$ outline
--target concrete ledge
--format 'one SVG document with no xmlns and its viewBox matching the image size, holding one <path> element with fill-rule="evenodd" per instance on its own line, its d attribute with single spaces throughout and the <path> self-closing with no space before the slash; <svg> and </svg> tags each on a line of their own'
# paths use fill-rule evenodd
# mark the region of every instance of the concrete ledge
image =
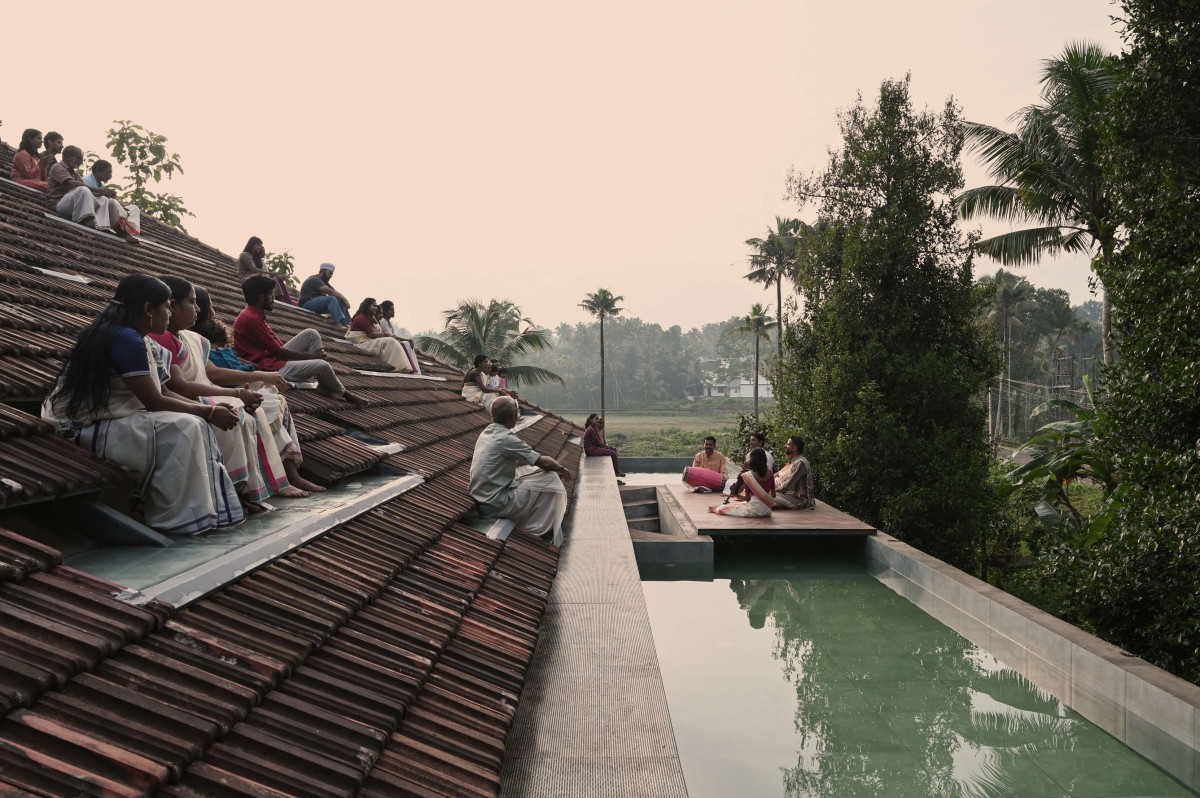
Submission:
<svg viewBox="0 0 1200 798">
<path fill-rule="evenodd" d="M 905 544 L 884 534 L 864 540 L 868 568 L 875 577 L 954 630 L 993 655 L 1194 790 L 1200 790 L 1200 688 Z"/>
<path fill-rule="evenodd" d="M 538 644 L 508 740 L 502 775 L 502 795 L 511 798 L 633 798 L 639 796 L 686 798 L 687 794 L 642 588 L 615 478 L 609 458 L 581 458 L 574 504 Z"/>
</svg>

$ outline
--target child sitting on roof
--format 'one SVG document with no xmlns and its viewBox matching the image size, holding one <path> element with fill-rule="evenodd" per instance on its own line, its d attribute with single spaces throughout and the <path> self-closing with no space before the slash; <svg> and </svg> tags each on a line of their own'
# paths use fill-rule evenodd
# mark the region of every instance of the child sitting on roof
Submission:
<svg viewBox="0 0 1200 798">
<path fill-rule="evenodd" d="M 196 288 L 196 320 L 191 330 L 182 331 L 185 339 L 194 343 L 193 350 L 206 352 L 206 375 L 213 383 L 227 385 L 250 383 L 260 394 L 262 402 L 257 412 L 265 415 L 266 428 L 260 418 L 259 431 L 268 430 L 272 440 L 269 446 L 265 440 L 262 448 L 275 452 L 282 461 L 288 484 L 308 493 L 325 492 L 325 488 L 300 476 L 299 468 L 303 460 L 299 439 L 287 401 L 281 394 L 289 385 L 280 373 L 259 371 L 253 365 L 241 360 L 230 346 L 228 328 L 215 318 L 208 292 L 202 288 Z"/>
<path fill-rule="evenodd" d="M 224 405 L 203 405 L 186 399 L 165 388 L 168 377 L 161 348 L 145 336 L 167 330 L 170 292 L 165 283 L 144 274 L 132 274 L 118 284 L 113 302 L 81 333 L 60 374 L 59 380 L 42 407 L 42 417 L 56 422 L 70 439 L 101 457 L 121 464 L 132 472 L 136 483 L 134 495 L 149 526 L 170 534 L 193 534 L 241 523 L 245 516 L 232 482 L 224 466 L 211 427 L 230 430 L 236 423 L 236 415 Z"/>
<path fill-rule="evenodd" d="M 360 348 L 372 354 L 397 371 L 403 373 L 412 373 L 412 365 L 399 340 L 382 331 L 376 320 L 379 316 L 379 308 L 374 299 L 369 297 L 363 300 L 352 319 L 346 338 Z"/>
</svg>

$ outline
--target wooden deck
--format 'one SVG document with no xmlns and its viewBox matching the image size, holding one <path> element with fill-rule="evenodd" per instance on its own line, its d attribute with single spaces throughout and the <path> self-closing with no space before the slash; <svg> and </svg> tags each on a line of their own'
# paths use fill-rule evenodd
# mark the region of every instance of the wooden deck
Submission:
<svg viewBox="0 0 1200 798">
<path fill-rule="evenodd" d="M 815 511 L 781 510 L 765 518 L 752 518 L 721 516 L 708 512 L 708 507 L 723 501 L 720 494 L 693 494 L 688 486 L 677 483 L 664 486 L 679 503 L 700 535 L 717 536 L 859 536 L 876 534 L 876 530 L 863 522 L 818 500 Z"/>
</svg>

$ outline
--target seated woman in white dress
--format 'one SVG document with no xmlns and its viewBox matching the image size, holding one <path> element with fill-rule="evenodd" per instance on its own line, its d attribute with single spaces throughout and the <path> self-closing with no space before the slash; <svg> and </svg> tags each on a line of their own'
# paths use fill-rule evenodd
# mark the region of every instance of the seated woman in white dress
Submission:
<svg viewBox="0 0 1200 798">
<path fill-rule="evenodd" d="M 282 394 L 290 385 L 281 373 L 258 371 L 254 365 L 241 360 L 231 347 L 228 328 L 215 318 L 208 292 L 202 288 L 196 288 L 196 317 L 191 329 L 182 330 L 181 335 L 194 351 L 202 352 L 206 378 L 214 384 L 229 386 L 249 384 L 260 395 L 262 403 L 256 413 L 265 416 L 266 426 L 260 417 L 259 433 L 267 432 L 272 443 L 264 438 L 259 452 L 266 452 L 273 464 L 276 456 L 281 460 L 286 480 L 279 483 L 277 495 L 289 498 L 303 498 L 312 493 L 326 492 L 326 488 L 302 477 L 299 470 L 303 460 L 300 443 L 286 398 Z M 266 470 L 269 478 L 278 474 L 278 470 L 273 466 Z"/>
<path fill-rule="evenodd" d="M 370 353 L 389 365 L 397 372 L 409 373 L 413 371 L 412 365 L 399 340 L 389 334 L 382 331 L 376 321 L 379 314 L 378 306 L 373 298 L 369 297 L 363 300 L 352 319 L 346 338 L 358 347 Z"/>
<path fill-rule="evenodd" d="M 238 416 L 225 405 L 205 405 L 183 398 L 164 387 L 168 377 L 161 348 L 145 336 L 167 330 L 170 291 L 163 282 L 141 273 L 124 277 L 117 287 L 114 301 L 83 331 L 64 365 L 58 381 L 42 408 L 43 417 L 56 423 L 67 437 L 102 458 L 117 462 L 131 471 L 135 480 L 134 501 L 149 526 L 169 534 L 194 534 L 243 522 L 244 513 L 217 446 L 212 428 L 232 429 Z"/>
<path fill-rule="evenodd" d="M 749 468 L 743 471 L 738 477 L 731 495 L 733 502 L 708 507 L 709 512 L 721 515 L 745 517 L 765 517 L 770 516 L 775 503 L 774 499 L 775 487 L 773 474 L 767 466 L 766 452 L 760 448 L 750 450 L 749 457 Z M 743 495 L 741 487 L 746 491 Z"/>
<path fill-rule="evenodd" d="M 470 401 L 483 406 L 485 410 L 490 410 L 493 401 L 501 396 L 509 396 L 509 392 L 503 389 L 491 387 L 487 384 L 487 378 L 490 367 L 490 358 L 484 354 L 478 354 L 474 360 L 474 367 L 465 373 L 461 393 L 462 397 Z"/>
<path fill-rule="evenodd" d="M 391 300 L 385 300 L 379 303 L 379 311 L 375 321 L 382 332 L 395 338 L 399 341 L 409 359 L 412 369 L 412 373 L 418 375 L 422 373 L 421 368 L 410 338 L 405 338 L 399 334 L 400 328 L 393 321 L 395 314 L 395 306 Z"/>
</svg>

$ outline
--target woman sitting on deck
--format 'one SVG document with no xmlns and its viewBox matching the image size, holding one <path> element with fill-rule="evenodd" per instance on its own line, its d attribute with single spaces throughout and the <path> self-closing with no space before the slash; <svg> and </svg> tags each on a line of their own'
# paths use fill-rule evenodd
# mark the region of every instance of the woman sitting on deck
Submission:
<svg viewBox="0 0 1200 798">
<path fill-rule="evenodd" d="M 298 471 L 303 460 L 299 440 L 287 402 L 280 392 L 290 387 L 281 373 L 258 371 L 253 365 L 239 359 L 230 344 L 228 328 L 214 317 L 210 296 L 204 288 L 196 288 L 196 320 L 191 330 L 183 331 L 194 344 L 193 349 L 203 353 L 202 360 L 206 362 L 206 375 L 214 384 L 233 385 L 249 383 L 256 388 L 262 399 L 262 403 L 256 412 L 265 416 L 266 425 L 259 419 L 259 432 L 263 442 L 259 451 L 275 452 L 282 462 L 286 480 L 283 484 L 299 491 L 301 497 L 314 493 L 325 492 L 326 488 L 302 477 Z M 297 496 L 285 487 L 280 489 L 279 494 L 286 497 Z M 273 467 L 270 473 L 279 473 Z M 268 436 L 261 435 L 266 429 Z"/>
<path fill-rule="evenodd" d="M 383 332 L 376 322 L 379 314 L 379 308 L 374 299 L 369 297 L 362 301 L 351 321 L 349 330 L 345 337 L 359 348 L 370 353 L 392 367 L 396 372 L 409 373 L 413 371 L 412 365 L 399 340 L 387 333 Z"/>
<path fill-rule="evenodd" d="M 770 517 L 774 503 L 775 486 L 774 477 L 768 468 L 766 454 L 762 448 L 750 450 L 749 457 L 749 468 L 741 473 L 736 480 L 732 494 L 735 503 L 710 506 L 708 511 L 716 514 L 743 517 Z M 748 499 L 744 500 L 740 497 L 741 488 L 745 489 Z"/>
<path fill-rule="evenodd" d="M 168 379 L 160 347 L 145 336 L 167 330 L 170 290 L 163 282 L 144 274 L 132 274 L 118 284 L 113 302 L 83 331 L 65 363 L 57 384 L 42 407 L 42 417 L 58 423 L 70 439 L 101 457 L 121 464 L 132 472 L 136 481 L 134 497 L 150 527 L 172 534 L 193 534 L 240 523 L 245 517 L 232 482 L 224 466 L 210 425 L 227 431 L 237 425 L 236 413 L 222 405 L 203 405 L 186 399 L 163 387 Z"/>
</svg>

